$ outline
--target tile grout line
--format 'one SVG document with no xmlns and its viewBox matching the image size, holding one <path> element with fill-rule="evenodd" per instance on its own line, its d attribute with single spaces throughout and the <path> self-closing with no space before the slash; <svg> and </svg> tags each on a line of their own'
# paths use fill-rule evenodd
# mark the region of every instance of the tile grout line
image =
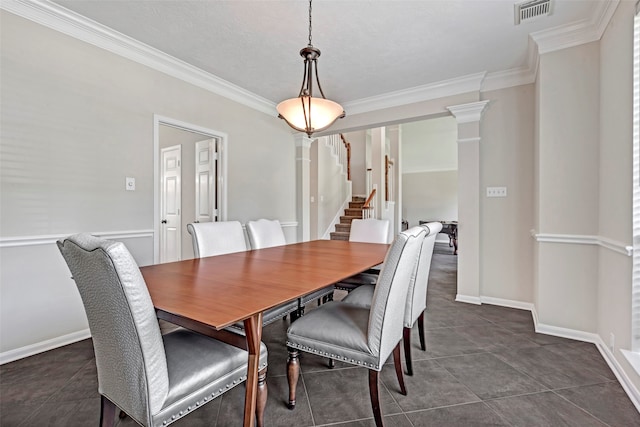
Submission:
<svg viewBox="0 0 640 427">
<path fill-rule="evenodd" d="M 606 425 L 607 426 L 611 427 L 611 425 L 588 411 L 587 409 L 583 408 L 560 394 L 558 394 L 555 390 L 551 390 L 551 392 L 558 396 L 573 406 L 579 409 L 590 416 Z M 586 387 L 584 386 L 580 386 L 576 387 L 572 387 L 575 388 Z"/>
</svg>

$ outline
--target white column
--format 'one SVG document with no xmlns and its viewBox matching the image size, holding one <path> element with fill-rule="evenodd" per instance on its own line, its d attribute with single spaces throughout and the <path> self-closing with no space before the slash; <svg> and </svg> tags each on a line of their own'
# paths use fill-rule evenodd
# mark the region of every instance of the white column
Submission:
<svg viewBox="0 0 640 427">
<path fill-rule="evenodd" d="M 372 172 L 371 177 L 373 186 L 376 190 L 376 194 L 374 198 L 375 202 L 375 212 L 373 217 L 380 219 L 384 206 L 384 163 L 386 136 L 386 131 L 384 127 L 371 129 L 371 164 Z"/>
<path fill-rule="evenodd" d="M 297 238 L 299 242 L 310 241 L 310 184 L 311 180 L 310 173 L 311 164 L 310 155 L 310 147 L 313 140 L 303 134 L 295 135 L 296 155 L 296 205 L 298 228 L 298 233 Z"/>
<path fill-rule="evenodd" d="M 458 237 L 459 244 L 458 255 L 458 277 L 456 301 L 481 304 L 480 263 L 480 197 L 481 193 L 480 176 L 480 126 L 482 114 L 489 100 L 447 107 L 456 119 L 458 126 Z"/>
</svg>

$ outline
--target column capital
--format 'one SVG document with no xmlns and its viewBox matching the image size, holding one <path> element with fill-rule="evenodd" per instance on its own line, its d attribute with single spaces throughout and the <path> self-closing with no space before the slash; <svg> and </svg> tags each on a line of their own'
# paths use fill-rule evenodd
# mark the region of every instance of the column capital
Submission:
<svg viewBox="0 0 640 427">
<path fill-rule="evenodd" d="M 295 146 L 298 147 L 306 148 L 310 148 L 311 144 L 312 144 L 313 140 L 312 138 L 308 138 L 306 135 L 302 134 L 298 134 L 294 136 Z"/>
<path fill-rule="evenodd" d="M 475 122 L 479 122 L 486 107 L 490 101 L 488 100 L 464 104 L 446 107 L 452 114 L 455 118 L 458 124 Z"/>
</svg>

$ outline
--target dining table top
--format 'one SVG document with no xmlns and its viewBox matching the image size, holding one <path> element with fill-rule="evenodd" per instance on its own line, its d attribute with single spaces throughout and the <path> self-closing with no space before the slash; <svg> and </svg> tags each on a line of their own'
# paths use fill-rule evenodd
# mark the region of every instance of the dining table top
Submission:
<svg viewBox="0 0 640 427">
<path fill-rule="evenodd" d="M 383 262 L 390 245 L 382 244 L 327 240 L 316 240 L 300 243 L 215 256 L 147 266 L 140 269 L 148 287 L 151 298 L 156 309 L 175 316 L 191 319 L 219 330 L 283 303 L 316 291 Z"/>
</svg>

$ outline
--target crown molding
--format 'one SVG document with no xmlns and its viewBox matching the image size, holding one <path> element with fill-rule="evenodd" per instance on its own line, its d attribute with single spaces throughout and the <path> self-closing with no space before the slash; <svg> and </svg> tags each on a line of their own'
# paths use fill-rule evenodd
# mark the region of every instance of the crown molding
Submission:
<svg viewBox="0 0 640 427">
<path fill-rule="evenodd" d="M 539 60 L 538 47 L 534 41 L 529 37 L 528 41 L 527 58 L 526 66 L 497 72 L 488 73 L 483 83 L 482 92 L 495 90 L 534 83 L 536 79 Z"/>
<path fill-rule="evenodd" d="M 475 122 L 479 122 L 486 107 L 490 101 L 488 100 L 484 100 L 476 102 L 446 107 L 454 116 L 458 124 Z M 458 142 L 471 142 L 471 140 L 476 140 L 476 138 L 468 138 L 466 139 L 459 139 Z"/>
<path fill-rule="evenodd" d="M 19 16 L 121 56 L 229 99 L 254 109 L 270 115 L 276 116 L 275 103 L 211 74 L 107 27 L 49 1 L 3 0 L 0 4 L 0 8 Z"/>
<path fill-rule="evenodd" d="M 0 8 L 22 17 L 139 63 L 266 114 L 276 116 L 275 103 L 127 36 L 49 1 L 3 0 L 0 4 Z M 358 114 L 472 92 L 484 92 L 533 83 L 537 76 L 539 55 L 590 42 L 600 39 L 621 0 L 598 1 L 592 18 L 530 34 L 529 40 L 527 66 L 489 73 L 482 72 L 348 102 L 343 105 L 349 115 Z"/>
<path fill-rule="evenodd" d="M 531 33 L 530 37 L 537 43 L 539 55 L 599 40 L 602 36 L 619 3 L 619 0 L 608 0 L 596 2 L 596 8 L 591 19 L 578 21 L 571 24 Z"/>
<path fill-rule="evenodd" d="M 482 72 L 457 78 L 442 81 L 430 84 L 419 86 L 353 101 L 344 104 L 344 109 L 350 115 L 358 114 L 425 101 L 471 92 L 479 92 L 487 72 Z"/>
</svg>

